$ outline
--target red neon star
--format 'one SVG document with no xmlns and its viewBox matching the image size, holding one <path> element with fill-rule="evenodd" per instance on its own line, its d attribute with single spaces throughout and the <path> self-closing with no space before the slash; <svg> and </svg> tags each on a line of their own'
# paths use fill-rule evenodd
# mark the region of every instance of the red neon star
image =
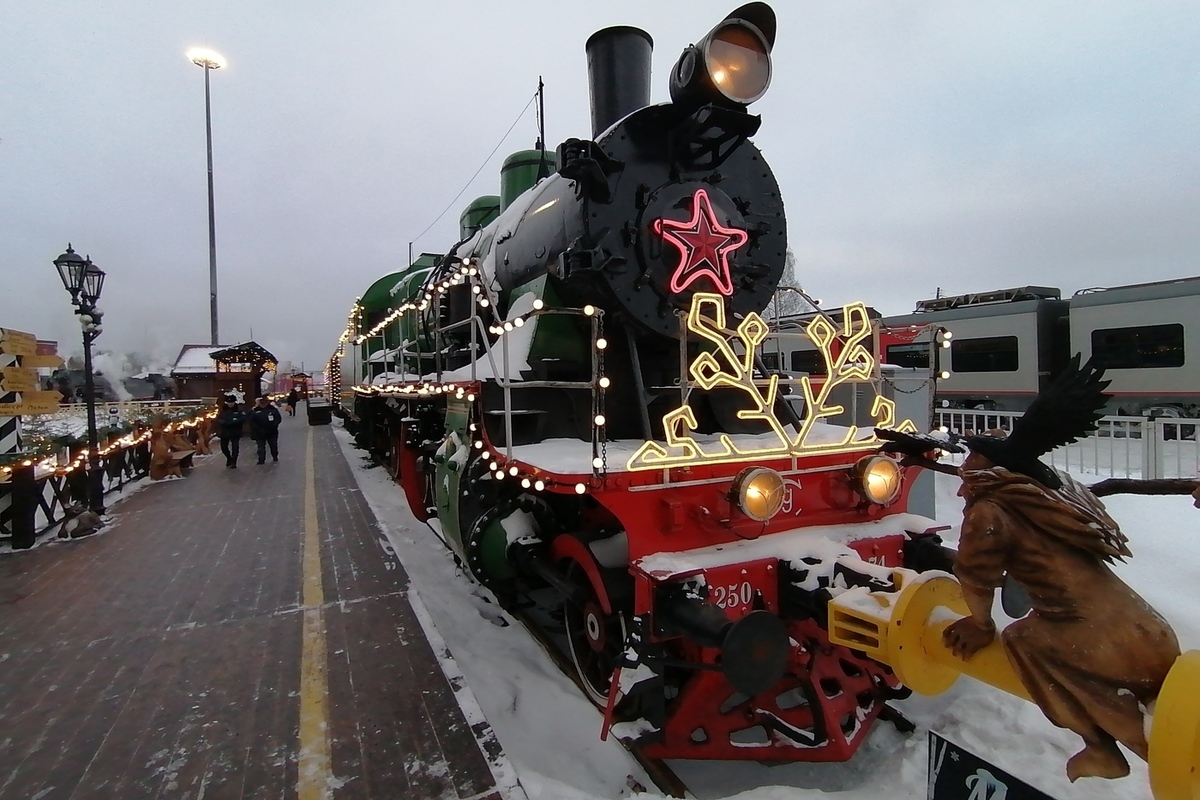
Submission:
<svg viewBox="0 0 1200 800">
<path fill-rule="evenodd" d="M 709 277 L 722 295 L 729 296 L 733 293 L 729 255 L 748 241 L 748 235 L 744 230 L 724 227 L 718 221 L 705 189 L 697 189 L 694 195 L 693 217 L 686 222 L 663 218 L 654 220 L 652 229 L 679 250 L 680 261 L 670 281 L 670 292 L 680 293 L 698 278 Z"/>
</svg>

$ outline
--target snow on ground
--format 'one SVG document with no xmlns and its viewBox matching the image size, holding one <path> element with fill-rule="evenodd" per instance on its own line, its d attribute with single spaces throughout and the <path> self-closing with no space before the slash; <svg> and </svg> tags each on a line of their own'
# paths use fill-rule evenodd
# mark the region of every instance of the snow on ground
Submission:
<svg viewBox="0 0 1200 800">
<path fill-rule="evenodd" d="M 642 785 L 652 785 L 633 758 L 615 742 L 599 742 L 600 714 L 517 623 L 509 620 L 482 589 L 472 584 L 457 568 L 449 552 L 428 527 L 412 518 L 402 493 L 382 468 L 368 468 L 361 451 L 354 449 L 344 429 L 335 429 L 365 496 L 405 568 L 415 589 L 465 676 L 485 714 L 514 765 L 531 800 L 582 800 L 628 796 L 627 777 L 633 773 Z"/>
<path fill-rule="evenodd" d="M 36 435 L 49 438 L 64 436 L 79 439 L 86 437 L 88 429 L 84 406 L 75 407 L 68 406 L 52 415 L 41 415 L 24 419 L 23 426 L 26 435 Z"/>
<path fill-rule="evenodd" d="M 398 487 L 381 468 L 371 468 L 340 426 L 335 430 L 362 489 L 421 598 L 512 761 L 531 800 L 586 800 L 630 797 L 631 779 L 657 793 L 636 762 L 615 741 L 599 742 L 600 714 L 525 632 L 456 569 L 452 557 L 428 527 L 413 518 Z M 948 693 L 932 698 L 913 697 L 896 705 L 919 729 L 907 736 L 880 721 L 852 761 L 841 764 L 794 764 L 770 767 L 746 762 L 672 762 L 672 766 L 700 800 L 789 800 L 825 797 L 838 800 L 925 799 L 929 729 L 941 733 L 1058 800 L 1143 800 L 1149 796 L 1145 765 L 1131 755 L 1132 775 L 1119 781 L 1088 779 L 1070 785 L 1064 774 L 1065 760 L 1081 746 L 1076 736 L 1051 725 L 1036 707 L 964 676 Z M 1134 559 L 1115 570 L 1172 623 L 1184 649 L 1200 648 L 1200 615 L 1194 583 L 1195 564 L 1200 563 L 1200 515 L 1188 497 L 1126 496 L 1109 497 L 1105 503 L 1130 538 Z M 956 542 L 962 507 L 954 477 L 937 475 L 938 520 L 954 527 L 945 535 L 950 544 Z M 1084 483 L 1096 482 L 1097 477 L 1079 474 Z"/>
</svg>

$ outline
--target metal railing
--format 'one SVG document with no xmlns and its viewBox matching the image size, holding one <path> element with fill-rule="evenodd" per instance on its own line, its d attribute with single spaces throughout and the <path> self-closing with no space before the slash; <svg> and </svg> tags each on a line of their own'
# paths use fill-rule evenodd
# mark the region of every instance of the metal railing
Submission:
<svg viewBox="0 0 1200 800">
<path fill-rule="evenodd" d="M 408 351 L 402 346 L 391 351 L 404 377 L 409 377 L 410 358 L 416 357 L 416 367 L 413 377 L 424 383 L 432 377 L 437 384 L 443 384 L 448 371 L 446 361 L 447 349 L 454 349 L 453 333 L 465 329 L 468 336 L 465 343 L 469 356 L 469 380 L 473 383 L 479 380 L 478 367 L 486 361 L 491 371 L 490 379 L 502 390 L 506 458 L 513 458 L 513 389 L 552 388 L 585 389 L 591 392 L 593 477 L 599 477 L 602 469 L 594 466 L 595 459 L 603 457 L 606 429 L 595 421 L 603 416 L 605 390 L 601 382 L 602 372 L 603 348 L 598 347 L 598 341 L 603 338 L 603 310 L 599 308 L 537 307 L 520 315 L 519 325 L 534 323 L 539 317 L 572 316 L 587 318 L 590 330 L 591 374 L 589 380 L 532 380 L 514 379 L 511 374 L 512 362 L 508 335 L 515 326 L 505 324 L 515 321 L 501 319 L 496 311 L 499 307 L 491 287 L 480 275 L 464 276 L 463 282 L 478 289 L 496 324 L 506 329 L 498 335 L 490 335 L 477 303 L 472 301 L 470 315 L 445 324 L 436 308 L 428 332 L 433 341 L 432 353 Z M 425 373 L 421 361 L 433 357 L 433 372 Z M 386 351 L 383 358 L 385 371 L 389 368 Z M 453 276 L 434 276 L 448 282 Z"/>
<path fill-rule="evenodd" d="M 73 506 L 87 506 L 89 488 L 87 466 L 71 466 L 79 457 L 80 444 L 73 450 L 63 450 L 56 459 L 44 460 L 36 464 L 16 465 L 0 482 L 0 542 L 11 542 L 14 547 L 29 547 L 37 538 L 68 518 L 67 509 Z M 143 438 L 131 444 L 102 451 L 99 460 L 105 497 L 124 491 L 127 486 L 148 477 L 151 460 L 151 439 Z M 196 428 L 184 427 L 177 431 L 194 444 L 199 433 Z M 17 509 L 32 507 L 32 513 L 22 517 Z M 195 406 L 195 400 L 185 403 Z"/>
<path fill-rule="evenodd" d="M 1088 437 L 1056 449 L 1042 459 L 1056 468 L 1101 476 L 1150 479 L 1195 477 L 1200 474 L 1200 419 L 1105 416 L 1099 422 L 1098 429 Z M 1011 431 L 1014 422 L 1022 413 L 1013 412 L 934 409 L 934 425 L 961 435 L 981 434 L 991 430 Z"/>
<path fill-rule="evenodd" d="M 86 506 L 88 501 L 88 471 L 82 468 L 66 472 L 29 466 L 27 475 L 21 475 L 15 470 L 9 480 L 0 484 L 0 493 L 7 494 L 13 503 L 30 503 L 33 507 L 32 531 L 18 529 L 22 524 L 14 517 L 0 516 L 0 541 L 11 541 L 16 546 L 30 546 L 37 535 L 44 533 L 67 518 L 67 509 L 72 506 Z M 129 447 L 114 450 L 99 458 L 105 495 L 123 491 L 128 485 L 148 476 L 150 462 L 150 442 L 146 440 Z"/>
<path fill-rule="evenodd" d="M 588 389 L 592 395 L 592 413 L 594 418 L 602 406 L 603 389 L 600 385 L 600 368 L 601 350 L 597 349 L 597 342 L 602 336 L 602 310 L 596 308 L 590 315 L 580 308 L 565 307 L 536 309 L 520 316 L 527 322 L 541 317 L 560 316 L 578 316 L 590 321 L 591 379 L 586 381 L 540 380 L 513 379 L 510 373 L 512 366 L 508 335 L 501 334 L 496 342 L 492 342 L 486 332 L 482 317 L 474 310 L 471 316 L 444 326 L 439 321 L 435 328 L 436 377 L 439 382 L 443 380 L 446 370 L 441 358 L 447 334 L 461 327 L 468 327 L 470 334 L 470 381 L 478 381 L 477 369 L 481 359 L 476 355 L 481 350 L 491 369 L 493 379 L 503 392 L 503 412 L 506 458 L 512 459 L 513 422 L 512 389 L 561 388 Z M 592 424 L 592 459 L 598 456 L 604 433 L 600 426 Z M 495 349 L 500 349 L 500 365 L 496 363 Z"/>
</svg>

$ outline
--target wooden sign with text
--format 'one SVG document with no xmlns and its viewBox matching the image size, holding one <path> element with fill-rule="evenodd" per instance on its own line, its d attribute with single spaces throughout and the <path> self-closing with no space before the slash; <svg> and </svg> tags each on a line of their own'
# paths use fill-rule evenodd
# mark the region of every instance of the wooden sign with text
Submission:
<svg viewBox="0 0 1200 800">
<path fill-rule="evenodd" d="M 27 392 L 39 390 L 39 379 L 37 373 L 34 369 L 25 367 L 2 367 L 0 371 L 0 392 Z"/>
<path fill-rule="evenodd" d="M 15 403 L 0 403 L 0 416 L 22 416 L 43 415 L 56 413 L 60 408 L 57 402 L 48 403 L 43 401 L 31 402 L 22 401 Z"/>
<path fill-rule="evenodd" d="M 22 398 L 20 402 L 0 403 L 0 416 L 18 416 L 39 415 L 56 413 L 59 409 L 59 402 L 63 397 L 58 391 L 30 391 L 21 393 Z"/>
<path fill-rule="evenodd" d="M 0 353 L 21 356 L 34 356 L 37 352 L 37 339 L 35 335 L 28 333 L 0 327 Z"/>
<path fill-rule="evenodd" d="M 60 367 L 64 364 L 64 360 L 58 355 L 38 354 L 23 356 L 21 362 L 23 367 L 32 369 L 43 368 L 55 368 Z"/>
</svg>

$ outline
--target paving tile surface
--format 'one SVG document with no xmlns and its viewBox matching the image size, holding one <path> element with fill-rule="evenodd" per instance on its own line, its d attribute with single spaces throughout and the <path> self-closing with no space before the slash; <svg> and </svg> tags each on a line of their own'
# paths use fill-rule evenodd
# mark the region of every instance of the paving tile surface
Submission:
<svg viewBox="0 0 1200 800">
<path fill-rule="evenodd" d="M 112 508 L 117 521 L 99 536 L 0 556 L 0 800 L 76 798 L 297 798 L 303 619 L 302 598 L 306 445 L 312 435 L 321 557 L 332 779 L 328 795 L 334 798 L 484 798 L 496 791 L 495 782 L 406 597 L 408 577 L 389 552 L 329 426 L 308 427 L 299 416 L 284 418 L 280 462 L 255 465 L 252 442 L 245 440 L 237 470 L 225 469 L 220 454 L 200 459 L 188 478 L 147 486 Z"/>
</svg>

